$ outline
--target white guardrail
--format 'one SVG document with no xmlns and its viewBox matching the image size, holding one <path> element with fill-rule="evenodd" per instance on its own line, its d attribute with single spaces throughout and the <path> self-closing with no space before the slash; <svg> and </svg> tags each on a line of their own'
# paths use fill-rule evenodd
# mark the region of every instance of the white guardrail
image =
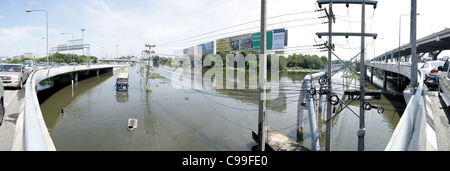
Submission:
<svg viewBox="0 0 450 171">
<path fill-rule="evenodd" d="M 36 78 L 35 76 L 37 72 L 43 72 L 43 70 L 38 70 L 32 72 L 26 85 L 25 96 L 25 104 L 23 122 L 24 126 L 23 131 L 23 151 L 57 151 L 50 136 L 42 115 L 36 91 Z"/>
<path fill-rule="evenodd" d="M 424 103 L 425 99 L 426 92 L 424 90 L 424 85 L 423 81 L 418 81 L 419 85 L 415 93 L 411 97 L 403 114 L 395 129 L 391 138 L 385 150 L 386 151 L 425 151 L 427 146 L 426 125 L 427 125 L 426 118 L 426 108 Z M 422 80 L 423 76 L 419 74 L 418 76 L 418 80 Z"/>
<path fill-rule="evenodd" d="M 56 68 L 35 70 L 31 73 L 25 86 L 25 97 L 23 117 L 19 116 L 12 150 L 19 151 L 56 151 L 55 146 L 51 138 L 45 123 L 39 103 L 36 90 L 36 84 L 45 79 L 48 78 L 67 73 L 80 71 L 85 70 L 95 70 L 116 67 L 121 65 L 98 65 L 96 66 L 75 66 L 77 67 L 69 66 Z"/>
</svg>

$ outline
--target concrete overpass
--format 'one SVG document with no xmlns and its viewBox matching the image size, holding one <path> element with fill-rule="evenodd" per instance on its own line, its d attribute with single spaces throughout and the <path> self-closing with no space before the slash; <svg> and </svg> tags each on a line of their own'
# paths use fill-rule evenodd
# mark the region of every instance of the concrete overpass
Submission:
<svg viewBox="0 0 450 171">
<path fill-rule="evenodd" d="M 132 62 L 137 63 L 141 61 L 140 59 L 99 59 L 100 62 L 108 63 L 109 62 L 119 62 L 117 63 L 124 62 Z"/>
<path fill-rule="evenodd" d="M 26 85 L 25 96 L 25 101 L 23 114 L 20 114 L 17 122 L 15 134 L 12 146 L 12 151 L 55 151 L 56 149 L 50 136 L 41 112 L 36 90 L 37 84 L 41 81 L 48 78 L 61 76 L 59 75 L 71 74 L 74 81 L 78 81 L 81 76 L 86 78 L 108 72 L 113 71 L 115 67 L 121 67 L 124 65 L 93 65 L 91 66 L 69 66 L 54 68 L 36 70 L 31 73 Z"/>
<path fill-rule="evenodd" d="M 419 58 L 423 57 L 427 52 L 431 55 L 433 60 L 437 60 L 437 56 L 444 50 L 450 50 L 450 29 L 446 29 L 417 40 L 417 53 Z M 403 45 L 387 52 L 381 55 L 374 58 L 373 61 L 383 61 L 386 63 L 390 62 L 394 62 L 394 59 L 397 59 L 397 61 L 401 61 L 401 57 L 405 57 L 406 61 L 409 61 L 409 57 L 407 57 L 411 55 L 411 44 L 410 43 Z"/>
</svg>

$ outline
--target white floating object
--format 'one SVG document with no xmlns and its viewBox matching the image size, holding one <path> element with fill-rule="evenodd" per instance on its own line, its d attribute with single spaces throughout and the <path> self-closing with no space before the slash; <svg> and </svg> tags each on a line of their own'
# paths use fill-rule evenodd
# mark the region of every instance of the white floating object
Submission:
<svg viewBox="0 0 450 171">
<path fill-rule="evenodd" d="M 138 124 L 138 120 L 137 119 L 129 118 L 128 121 L 128 129 L 127 127 L 128 131 L 133 131 L 136 127 L 137 129 Z"/>
</svg>

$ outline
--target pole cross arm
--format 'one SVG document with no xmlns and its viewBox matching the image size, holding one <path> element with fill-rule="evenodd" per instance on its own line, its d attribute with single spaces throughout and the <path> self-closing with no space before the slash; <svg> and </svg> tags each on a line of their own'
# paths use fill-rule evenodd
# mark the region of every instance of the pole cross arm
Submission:
<svg viewBox="0 0 450 171">
<path fill-rule="evenodd" d="M 364 34 L 360 33 L 348 33 L 334 32 L 336 33 L 331 33 L 331 36 L 345 36 L 347 38 L 350 36 L 356 36 L 360 37 Z M 315 34 L 320 38 L 323 36 L 330 36 L 330 33 L 326 32 L 320 32 Z M 378 34 L 374 33 L 365 33 L 364 36 L 367 37 L 374 37 L 372 38 L 376 39 Z"/>
<path fill-rule="evenodd" d="M 319 8 L 322 8 L 322 5 L 325 4 L 329 4 L 331 2 L 335 4 L 346 4 L 348 8 L 349 4 L 360 4 L 364 3 L 368 5 L 373 5 L 375 9 L 377 6 L 377 1 L 365 0 L 317 0 L 317 2 L 319 6 Z"/>
</svg>

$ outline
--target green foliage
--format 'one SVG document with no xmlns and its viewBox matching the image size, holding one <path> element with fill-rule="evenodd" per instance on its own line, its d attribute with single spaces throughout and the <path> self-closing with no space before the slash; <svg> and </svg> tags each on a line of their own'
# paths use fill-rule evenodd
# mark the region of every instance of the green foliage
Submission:
<svg viewBox="0 0 450 171">
<path fill-rule="evenodd" d="M 79 56 L 75 54 L 62 54 L 57 52 L 50 56 L 49 58 L 50 62 L 63 63 L 69 63 L 73 62 L 78 63 L 87 63 L 88 57 L 84 55 L 83 56 Z M 94 56 L 90 56 L 90 60 L 94 61 L 93 62 L 93 63 L 97 63 L 98 62 L 98 58 Z M 47 62 L 47 58 L 38 58 L 40 59 L 36 59 L 36 62 Z"/>
<path fill-rule="evenodd" d="M 290 55 L 286 58 L 285 56 L 279 56 L 279 72 L 288 69 L 286 68 L 312 69 L 317 70 L 323 68 L 327 63 L 328 59 L 324 56 L 320 57 L 316 55 L 309 55 L 297 54 L 293 53 L 295 54 Z M 245 66 L 245 70 L 249 70 L 250 66 L 255 67 L 259 70 L 259 56 L 258 52 L 254 51 L 248 51 L 244 52 L 239 52 L 245 57 L 250 54 L 255 54 L 257 58 L 256 64 L 254 61 L 246 62 Z M 153 57 L 154 62 L 160 61 L 158 63 L 165 64 L 171 64 L 172 58 L 165 58 L 157 56 Z M 226 68 L 230 67 L 233 68 L 236 66 L 226 63 L 226 56 L 227 54 L 223 52 L 219 52 L 218 54 L 222 59 L 224 66 L 222 67 Z M 268 70 L 271 70 L 271 57 L 270 53 L 267 57 L 267 66 Z M 202 58 L 204 60 L 206 55 L 203 55 Z M 238 55 L 235 51 L 233 55 Z M 332 62 L 335 63 L 335 61 Z"/>
<path fill-rule="evenodd" d="M 294 53 L 294 54 L 288 56 L 286 63 L 287 67 L 291 67 L 291 68 L 295 67 L 311 69 L 321 69 L 321 67 L 327 64 L 327 58 L 323 56 L 319 58 L 317 55 L 308 55 L 298 54 L 298 55 Z"/>
</svg>

